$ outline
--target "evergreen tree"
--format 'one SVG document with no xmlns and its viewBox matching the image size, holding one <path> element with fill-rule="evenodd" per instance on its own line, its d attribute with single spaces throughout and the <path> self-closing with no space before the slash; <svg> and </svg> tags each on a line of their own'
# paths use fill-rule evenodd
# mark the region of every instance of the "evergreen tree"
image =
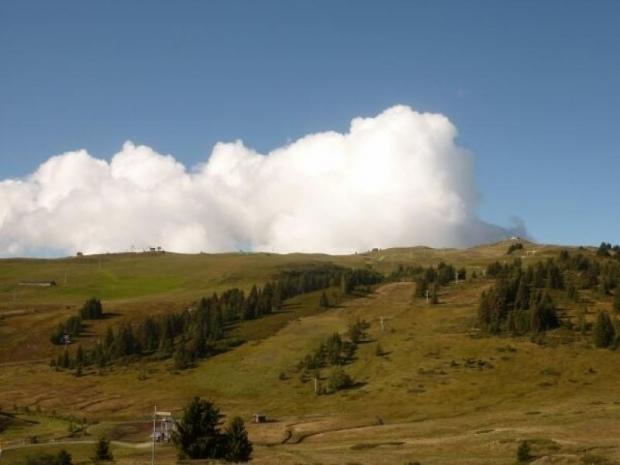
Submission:
<svg viewBox="0 0 620 465">
<path fill-rule="evenodd" d="M 532 459 L 531 453 L 531 449 L 528 442 L 526 441 L 522 441 L 519 446 L 517 450 L 517 461 L 521 463 L 526 462 Z"/>
<path fill-rule="evenodd" d="M 542 332 L 559 326 L 559 321 L 554 304 L 549 294 L 545 292 L 539 302 L 534 307 L 531 314 L 531 327 L 534 332 Z"/>
<path fill-rule="evenodd" d="M 352 282 L 349 275 L 347 273 L 343 273 L 341 274 L 340 283 L 340 291 L 342 296 L 350 294 L 353 289 Z"/>
<path fill-rule="evenodd" d="M 239 417 L 234 417 L 225 431 L 226 441 L 226 459 L 235 462 L 246 462 L 250 460 L 253 449 L 252 445 L 248 438 L 247 432 L 245 428 L 243 420 Z"/>
<path fill-rule="evenodd" d="M 244 320 L 250 320 L 256 318 L 257 314 L 258 298 L 258 291 L 256 285 L 254 285 L 251 290 L 245 303 L 244 316 Z"/>
<path fill-rule="evenodd" d="M 183 370 L 189 368 L 191 363 L 191 357 L 186 347 L 185 339 L 182 339 L 174 354 L 174 366 L 176 369 Z"/>
<path fill-rule="evenodd" d="M 350 376 L 346 373 L 342 367 L 338 366 L 332 370 L 328 382 L 329 389 L 333 392 L 340 390 L 345 389 L 352 386 L 353 382 Z"/>
<path fill-rule="evenodd" d="M 160 325 L 160 334 L 159 351 L 165 354 L 172 354 L 173 350 L 174 343 L 174 339 L 171 327 L 168 318 L 162 318 Z"/>
<path fill-rule="evenodd" d="M 185 407 L 182 418 L 177 424 L 177 429 L 173 433 L 173 441 L 179 451 L 180 455 L 194 459 L 222 458 L 225 454 L 226 450 L 226 437 L 220 432 L 220 425 L 222 416 L 217 408 L 211 402 L 195 397 L 188 406 Z"/>
<path fill-rule="evenodd" d="M 526 310 L 529 309 L 530 291 L 529 285 L 526 283 L 527 279 L 523 276 L 519 281 L 519 285 L 518 287 L 514 305 L 516 309 Z"/>
<path fill-rule="evenodd" d="M 273 308 L 279 311 L 282 307 L 283 301 L 283 297 L 282 286 L 280 282 L 278 282 L 275 287 L 272 301 L 273 303 Z"/>
<path fill-rule="evenodd" d="M 85 320 L 90 319 L 103 319 L 103 310 L 102 306 L 101 301 L 95 298 L 92 298 L 86 301 L 80 310 L 80 317 Z"/>
<path fill-rule="evenodd" d="M 612 250 L 611 244 L 606 243 L 602 242 L 599 247 L 597 251 L 597 255 L 601 257 L 609 257 L 610 255 L 610 250 Z"/>
<path fill-rule="evenodd" d="M 110 449 L 110 441 L 104 437 L 100 437 L 95 445 L 94 454 L 92 461 L 95 463 L 99 463 L 102 461 L 114 461 L 113 456 Z"/>
<path fill-rule="evenodd" d="M 614 342 L 615 334 L 615 330 L 608 313 L 604 311 L 598 313 L 598 315 L 595 323 L 593 329 L 594 345 L 601 348 L 610 346 Z"/>
</svg>

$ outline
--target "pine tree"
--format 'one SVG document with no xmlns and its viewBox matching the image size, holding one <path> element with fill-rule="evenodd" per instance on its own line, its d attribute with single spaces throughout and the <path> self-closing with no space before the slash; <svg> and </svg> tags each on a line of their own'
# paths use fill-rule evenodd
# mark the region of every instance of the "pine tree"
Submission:
<svg viewBox="0 0 620 465">
<path fill-rule="evenodd" d="M 279 310 L 282 308 L 283 301 L 283 297 L 282 286 L 280 282 L 277 282 L 274 289 L 273 299 L 272 300 L 274 309 Z"/>
<path fill-rule="evenodd" d="M 524 277 L 519 280 L 519 284 L 515 300 L 515 308 L 518 309 L 525 310 L 529 309 L 530 289 Z"/>
<path fill-rule="evenodd" d="M 333 392 L 350 387 L 353 383 L 351 377 L 346 373 L 342 367 L 338 366 L 332 370 L 330 375 L 328 383 L 329 389 Z"/>
<path fill-rule="evenodd" d="M 343 273 L 341 274 L 340 283 L 340 291 L 342 296 L 344 296 L 349 294 L 353 291 L 354 285 L 353 287 L 353 282 L 350 275 L 347 273 Z"/>
<path fill-rule="evenodd" d="M 539 302 L 537 302 L 532 311 L 531 316 L 531 329 L 535 332 L 540 332 L 555 328 L 559 326 L 559 321 L 554 304 L 549 294 L 545 292 L 542 296 Z"/>
<path fill-rule="evenodd" d="M 601 348 L 608 347 L 614 342 L 615 334 L 615 330 L 608 313 L 604 311 L 598 313 L 598 315 L 593 329 L 594 345 Z"/>
<path fill-rule="evenodd" d="M 172 354 L 173 350 L 174 340 L 172 333 L 172 331 L 167 318 L 162 318 L 160 326 L 160 334 L 161 334 L 159 346 L 159 351 L 165 354 Z"/>
<path fill-rule="evenodd" d="M 524 462 L 528 461 L 532 458 L 531 454 L 531 450 L 528 442 L 526 441 L 522 441 L 519 446 L 517 450 L 517 461 L 520 462 Z"/>
<path fill-rule="evenodd" d="M 226 459 L 235 462 L 246 462 L 250 460 L 253 449 L 252 445 L 248 438 L 247 432 L 245 428 L 243 420 L 239 417 L 234 417 L 225 431 L 226 441 Z"/>
<path fill-rule="evenodd" d="M 174 354 L 174 366 L 176 369 L 183 370 L 189 368 L 191 362 L 191 358 L 189 352 L 187 351 L 186 344 L 184 339 L 182 339 Z"/>
<path fill-rule="evenodd" d="M 208 401 L 195 397 L 190 404 L 185 407 L 182 418 L 177 424 L 177 428 L 173 433 L 173 441 L 179 451 L 180 455 L 194 459 L 221 458 L 225 455 L 226 449 L 226 437 L 220 432 L 220 425 L 222 416 L 214 404 Z"/>
<path fill-rule="evenodd" d="M 110 441 L 104 437 L 100 437 L 95 445 L 93 461 L 95 463 L 99 463 L 102 461 L 114 461 L 113 456 L 110 450 Z"/>
<path fill-rule="evenodd" d="M 92 298 L 85 302 L 85 303 L 80 310 L 80 317 L 83 319 L 103 319 L 103 310 L 102 306 L 101 301 L 95 298 Z"/>
<path fill-rule="evenodd" d="M 256 285 L 254 285 L 251 290 L 245 303 L 244 316 L 244 320 L 250 320 L 256 318 L 257 314 L 258 298 L 258 291 Z"/>
</svg>

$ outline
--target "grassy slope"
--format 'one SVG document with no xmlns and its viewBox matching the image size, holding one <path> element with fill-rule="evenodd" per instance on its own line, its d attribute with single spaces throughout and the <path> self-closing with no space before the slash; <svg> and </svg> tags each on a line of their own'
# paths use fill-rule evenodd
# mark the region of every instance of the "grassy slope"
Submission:
<svg viewBox="0 0 620 465">
<path fill-rule="evenodd" d="M 369 297 L 346 302 L 342 307 L 321 312 L 317 309 L 318 295 L 301 296 L 287 306 L 287 312 L 238 329 L 254 335 L 255 340 L 232 351 L 202 362 L 198 368 L 177 375 L 169 373 L 169 362 L 117 368 L 115 375 L 77 377 L 54 372 L 41 363 L 4 365 L 0 371 L 0 406 L 25 405 L 38 406 L 45 414 L 54 410 L 102 420 L 89 428 L 92 437 L 103 431 L 120 440 L 144 441 L 146 423 L 135 433 L 122 420 L 146 420 L 153 404 L 176 411 L 193 395 L 209 396 L 228 413 L 248 417 L 257 410 L 265 411 L 277 421 L 262 425 L 249 425 L 258 463 L 404 463 L 415 460 L 425 464 L 441 463 L 502 464 L 514 463 L 517 440 L 533 439 L 535 454 L 555 457 L 556 463 L 577 463 L 586 452 L 617 460 L 620 407 L 618 353 L 592 349 L 584 338 L 571 335 L 569 344 L 552 344 L 562 333 L 551 334 L 547 345 L 537 345 L 524 338 L 479 338 L 471 331 L 478 295 L 489 282 L 482 280 L 451 286 L 443 291 L 440 306 L 428 307 L 421 301 L 411 301 L 412 283 L 388 284 Z M 338 394 L 315 397 L 311 383 L 302 383 L 294 371 L 296 362 L 333 331 L 344 331 L 349 321 L 359 316 L 371 322 L 371 342 L 360 345 L 356 359 L 347 369 L 361 386 Z M 428 249 L 396 249 L 333 259 L 353 263 L 370 261 L 387 269 L 397 263 L 447 261 L 474 267 L 505 256 L 506 244 L 463 251 L 432 251 Z M 1 435 L 9 440 L 36 434 L 59 437 L 66 435 L 66 424 L 49 427 L 50 420 L 46 416 L 40 425 L 9 429 Z M 280 266 L 288 257 L 268 256 L 231 256 L 231 261 L 253 260 L 256 280 Z M 117 444 L 118 454 L 132 463 L 148 457 L 147 451 Z M 162 297 L 148 293 L 131 297 L 145 306 L 152 306 Z M 18 463 L 26 449 L 6 451 L 7 463 Z M 204 292 L 186 287 L 170 291 L 189 299 L 193 292 Z M 131 313 L 124 296 L 112 301 Z M 388 354 L 381 357 L 374 354 L 377 340 Z M 243 270 L 230 265 L 229 273 L 239 273 L 237 282 L 242 282 Z M 3 339 L 3 348 L 10 350 L 16 338 Z M 273 336 L 262 338 L 271 328 L 282 328 Z M 45 310 L 39 314 L 23 315 L 25 321 L 46 314 Z M 84 457 L 83 446 L 75 446 L 77 457 Z M 381 332 L 378 321 L 385 316 L 386 330 Z M 200 260 L 205 257 L 171 257 L 175 259 Z M 4 331 L 16 321 L 7 317 Z M 280 372 L 288 373 L 289 380 L 279 380 Z M 527 261 L 545 254 L 541 247 L 536 257 L 528 256 Z M 156 267 L 144 265 L 147 274 Z M 162 449 L 171 458 L 172 450 Z M 219 263 L 211 274 L 216 277 Z M 221 256 L 208 259 L 225 261 Z M 188 271 L 184 280 L 193 279 Z"/>
</svg>

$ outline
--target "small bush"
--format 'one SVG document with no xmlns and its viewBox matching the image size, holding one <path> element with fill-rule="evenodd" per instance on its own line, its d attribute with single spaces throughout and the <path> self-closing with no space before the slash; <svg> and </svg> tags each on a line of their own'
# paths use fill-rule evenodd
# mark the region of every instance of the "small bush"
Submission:
<svg viewBox="0 0 620 465">
<path fill-rule="evenodd" d="M 95 445 L 94 455 L 93 459 L 92 459 L 94 463 L 98 463 L 102 461 L 113 461 L 113 456 L 110 450 L 110 441 L 105 438 L 101 436 Z"/>
<path fill-rule="evenodd" d="M 340 367 L 335 367 L 331 374 L 328 382 L 330 391 L 334 392 L 351 387 L 353 384 L 352 378 Z"/>
<path fill-rule="evenodd" d="M 520 463 L 529 461 L 532 457 L 531 453 L 531 449 L 528 442 L 526 441 L 522 441 L 519 446 L 517 450 L 517 459 Z"/>
</svg>

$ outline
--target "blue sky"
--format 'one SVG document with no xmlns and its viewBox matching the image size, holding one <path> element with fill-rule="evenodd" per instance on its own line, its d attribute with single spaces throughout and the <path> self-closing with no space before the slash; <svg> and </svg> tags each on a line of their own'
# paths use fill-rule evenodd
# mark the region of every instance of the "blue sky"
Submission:
<svg viewBox="0 0 620 465">
<path fill-rule="evenodd" d="M 620 243 L 620 115 L 620 1 L 392 1 L 388 2 L 336 1 L 291 2 L 255 1 L 123 1 L 111 2 L 6 0 L 0 3 L 0 179 L 27 175 L 52 155 L 83 147 L 97 157 L 108 158 L 128 139 L 174 155 L 188 167 L 205 160 L 215 142 L 242 139 L 247 145 L 264 152 L 309 133 L 333 129 L 345 132 L 352 117 L 374 115 L 395 103 L 447 115 L 459 129 L 459 143 L 475 154 L 477 187 L 482 196 L 479 215 L 487 221 L 507 225 L 514 214 L 522 218 L 535 239 L 548 243 Z"/>
</svg>

